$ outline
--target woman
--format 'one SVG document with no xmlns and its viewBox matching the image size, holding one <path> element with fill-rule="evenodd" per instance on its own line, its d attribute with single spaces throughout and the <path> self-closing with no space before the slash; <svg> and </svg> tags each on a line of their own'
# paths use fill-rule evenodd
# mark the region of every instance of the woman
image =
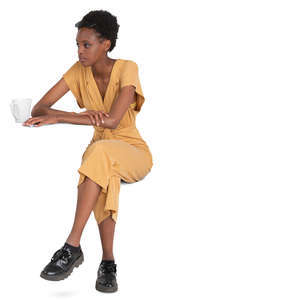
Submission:
<svg viewBox="0 0 300 300">
<path fill-rule="evenodd" d="M 103 250 L 102 259 L 97 274 L 96 289 L 105 292 L 117 291 L 116 268 L 113 252 L 113 240 L 118 211 L 118 200 L 120 188 L 120 181 L 131 182 L 139 181 L 149 173 L 153 165 L 152 156 L 147 144 L 141 137 L 135 125 L 136 117 L 145 100 L 140 84 L 137 65 L 134 61 L 122 59 L 112 59 L 107 56 L 107 52 L 112 51 L 115 46 L 119 27 L 116 17 L 104 10 L 90 12 L 79 22 L 75 26 L 79 29 L 76 38 L 79 60 L 70 67 L 57 84 L 52 87 L 34 107 L 32 111 L 32 117 L 22 124 L 26 126 L 37 126 L 65 122 L 75 124 L 94 125 L 94 135 L 82 156 L 81 166 L 78 170 L 79 174 L 77 205 L 73 227 L 64 245 L 54 253 L 50 261 L 41 272 L 41 277 L 48 280 L 63 280 L 72 273 L 74 267 L 78 267 L 84 260 L 83 254 L 80 243 L 81 235 L 92 210 L 98 225 Z M 68 91 L 68 90 L 72 92 L 80 108 L 86 108 L 86 111 L 79 113 L 61 111 L 49 108 Z"/>
</svg>

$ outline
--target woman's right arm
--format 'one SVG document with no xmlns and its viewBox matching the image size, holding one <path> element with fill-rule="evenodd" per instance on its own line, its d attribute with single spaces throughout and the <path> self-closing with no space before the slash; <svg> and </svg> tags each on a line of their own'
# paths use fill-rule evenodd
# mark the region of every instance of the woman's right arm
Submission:
<svg viewBox="0 0 300 300">
<path fill-rule="evenodd" d="M 38 117 L 43 115 L 47 115 L 55 117 L 59 123 L 67 123 L 85 125 L 95 125 L 96 122 L 99 117 L 93 120 L 88 115 L 80 114 L 73 112 L 68 112 L 49 108 L 53 105 L 61 98 L 70 90 L 64 78 L 61 78 L 42 98 L 38 103 L 34 105 L 31 114 L 32 117 Z M 106 118 L 103 116 L 104 123 L 99 124 L 98 126 L 106 128 L 112 127 L 110 118 Z"/>
<path fill-rule="evenodd" d="M 64 79 L 65 78 L 61 78 L 41 99 L 38 103 L 35 104 L 31 112 L 31 117 L 37 117 L 43 115 L 48 115 L 56 117 L 58 119 L 62 118 L 61 117 L 69 119 L 73 124 L 92 125 L 92 123 L 89 117 L 84 115 L 80 115 L 75 112 L 68 112 L 50 108 L 53 105 L 66 94 L 69 90 L 69 88 Z"/>
<path fill-rule="evenodd" d="M 58 116 L 59 115 L 66 115 L 75 114 L 72 112 L 68 112 L 49 108 L 53 105 L 69 91 L 69 88 L 64 79 L 65 78 L 61 78 L 41 99 L 39 102 L 35 104 L 32 110 L 31 115 L 33 117 L 44 115 Z"/>
</svg>

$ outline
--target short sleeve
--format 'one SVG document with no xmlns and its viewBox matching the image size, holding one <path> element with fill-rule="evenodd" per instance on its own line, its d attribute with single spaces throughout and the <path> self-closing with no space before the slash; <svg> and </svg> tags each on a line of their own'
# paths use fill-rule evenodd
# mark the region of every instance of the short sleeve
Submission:
<svg viewBox="0 0 300 300">
<path fill-rule="evenodd" d="M 137 92 L 136 102 L 133 108 L 135 111 L 139 112 L 145 100 L 140 81 L 139 77 L 138 66 L 134 61 L 128 60 L 124 63 L 120 76 L 120 88 L 121 88 L 128 85 L 132 85 L 136 87 L 136 94 Z"/>
<path fill-rule="evenodd" d="M 80 62 L 78 61 L 72 65 L 63 75 L 63 77 L 76 100 L 78 105 L 80 108 L 84 108 L 84 106 L 82 96 L 80 90 L 79 80 L 80 70 Z"/>
</svg>

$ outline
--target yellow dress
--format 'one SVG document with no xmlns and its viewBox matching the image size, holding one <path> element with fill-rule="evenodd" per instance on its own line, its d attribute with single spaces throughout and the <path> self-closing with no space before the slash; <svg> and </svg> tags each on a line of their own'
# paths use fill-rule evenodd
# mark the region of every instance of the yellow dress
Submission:
<svg viewBox="0 0 300 300">
<path fill-rule="evenodd" d="M 153 165 L 152 155 L 147 144 L 142 138 L 136 126 L 136 116 L 140 111 L 145 99 L 142 91 L 138 73 L 138 66 L 133 60 L 117 59 L 114 64 L 105 96 L 103 100 L 93 76 L 91 67 L 85 67 L 78 61 L 71 66 L 63 76 L 68 86 L 75 98 L 79 107 L 89 110 L 101 110 L 109 113 L 111 105 L 119 93 L 121 88 L 128 85 L 132 85 L 136 87 L 137 96 L 136 101 L 132 103 L 120 122 L 117 128 L 113 129 L 105 128 L 98 126 L 94 126 L 94 133 L 92 139 L 83 154 L 80 168 L 78 170 L 80 177 L 77 187 L 83 182 L 85 175 L 102 187 L 101 192 L 93 210 L 95 219 L 99 225 L 105 218 L 111 215 L 114 221 L 117 221 L 119 201 L 119 196 L 121 179 L 126 182 L 136 182 L 144 178 L 150 171 Z"/>
</svg>

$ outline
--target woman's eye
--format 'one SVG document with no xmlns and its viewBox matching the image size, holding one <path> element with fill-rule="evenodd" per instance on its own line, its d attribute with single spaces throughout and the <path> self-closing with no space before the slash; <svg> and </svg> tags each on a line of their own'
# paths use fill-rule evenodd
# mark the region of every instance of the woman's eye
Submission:
<svg viewBox="0 0 300 300">
<path fill-rule="evenodd" d="M 84 44 L 86 48 L 86 45 L 91 45 L 87 43 Z M 79 44 L 75 44 L 78 46 L 79 46 Z"/>
</svg>

